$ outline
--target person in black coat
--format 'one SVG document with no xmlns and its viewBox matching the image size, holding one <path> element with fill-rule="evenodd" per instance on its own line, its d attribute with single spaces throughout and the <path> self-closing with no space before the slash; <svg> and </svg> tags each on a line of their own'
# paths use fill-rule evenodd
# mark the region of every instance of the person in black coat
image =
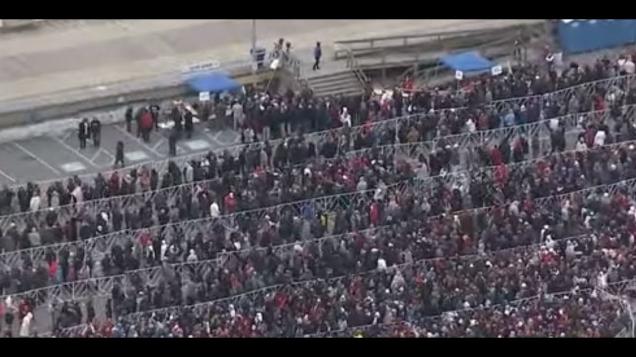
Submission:
<svg viewBox="0 0 636 357">
<path fill-rule="evenodd" d="M 128 133 L 130 133 L 132 128 L 133 114 L 133 109 L 130 105 L 126 110 L 125 115 L 126 125 L 126 129 Z"/>
<path fill-rule="evenodd" d="M 190 111 L 186 111 L 185 116 L 185 127 L 186 135 L 188 139 L 191 139 L 193 130 L 193 116 L 191 112 Z"/>
<path fill-rule="evenodd" d="M 124 164 L 124 144 L 122 141 L 118 141 L 116 149 L 115 161 L 115 165 L 116 167 L 119 163 L 123 168 Z"/>
<path fill-rule="evenodd" d="M 86 141 L 90 136 L 90 131 L 88 119 L 85 118 L 80 122 L 78 130 L 79 128 L 78 136 L 80 143 L 80 149 L 82 149 L 86 148 Z"/>
<path fill-rule="evenodd" d="M 170 133 L 169 138 L 169 156 L 173 157 L 176 156 L 176 145 L 178 134 L 177 130 L 173 129 Z"/>
<path fill-rule="evenodd" d="M 90 126 L 94 147 L 98 148 L 100 146 L 101 138 L 101 123 L 97 118 L 93 118 L 93 119 L 90 124 Z"/>
<path fill-rule="evenodd" d="M 174 129 L 178 132 L 176 133 L 180 134 L 183 128 L 182 120 L 182 116 L 181 112 L 177 106 L 175 106 L 172 111 L 171 116 L 171 117 L 174 122 Z"/>
</svg>

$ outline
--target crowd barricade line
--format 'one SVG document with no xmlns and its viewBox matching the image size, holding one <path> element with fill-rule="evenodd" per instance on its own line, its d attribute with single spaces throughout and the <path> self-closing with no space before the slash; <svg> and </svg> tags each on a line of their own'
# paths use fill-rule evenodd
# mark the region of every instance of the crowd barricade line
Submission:
<svg viewBox="0 0 636 357">
<path fill-rule="evenodd" d="M 0 254 L 0 263 L 9 266 L 19 266 L 22 254 L 31 257 L 31 262 L 41 261 L 49 249 L 56 254 L 61 250 L 73 247 L 84 247 L 86 252 L 97 249 L 101 251 L 109 250 L 118 241 L 129 241 L 141 233 L 146 231 L 156 234 L 161 237 L 170 237 L 176 234 L 185 234 L 188 238 L 200 232 L 210 231 L 218 224 L 233 230 L 236 220 L 246 216 L 262 220 L 266 215 L 279 214 L 285 210 L 291 210 L 297 215 L 301 214 L 305 206 L 313 207 L 313 212 L 334 210 L 338 206 L 345 208 L 350 207 L 362 198 L 368 198 L 372 197 L 376 189 L 363 190 L 291 202 L 268 207 L 242 211 L 217 217 L 206 217 L 197 219 L 171 223 L 133 230 L 123 230 L 77 242 L 66 242 L 9 252 Z M 433 184 L 442 184 L 466 188 L 470 177 L 480 173 L 491 173 L 496 166 L 489 166 L 476 169 L 450 172 L 443 175 L 423 177 L 415 177 L 403 180 L 386 186 L 385 196 L 392 194 L 402 195 L 405 190 L 410 189 L 425 195 L 432 189 Z M 580 150 L 568 150 L 560 153 L 556 153 L 533 159 L 507 165 L 510 171 L 532 165 L 536 162 L 555 156 L 580 152 Z M 605 145 L 601 148 L 608 149 L 636 145 L 636 140 L 628 141 Z M 592 151 L 600 148 L 593 148 L 582 151 Z"/>
<path fill-rule="evenodd" d="M 630 85 L 633 75 L 625 75 L 583 83 L 570 87 L 543 94 L 497 100 L 484 104 L 486 108 L 502 108 L 507 106 L 520 105 L 537 101 L 541 106 L 543 98 L 552 100 L 563 99 L 569 99 L 571 95 L 578 93 L 589 95 L 599 88 L 608 88 L 620 85 Z M 203 158 L 204 153 L 194 153 L 158 161 L 149 160 L 122 168 L 106 171 L 102 174 L 110 176 L 114 171 L 139 169 L 144 166 L 162 173 L 166 170 L 169 162 L 173 161 L 179 166 L 190 160 Z M 396 136 L 402 121 L 409 121 L 415 118 L 426 116 L 430 113 L 418 113 L 376 122 L 369 125 L 357 125 L 353 131 L 368 130 L 369 127 L 392 126 Z M 236 154 L 245 148 L 259 147 L 263 143 L 239 144 L 213 150 L 217 155 L 222 153 L 226 150 L 232 154 Z M 339 136 L 347 129 L 343 128 L 336 128 L 304 135 L 307 137 L 311 137 L 315 140 L 329 136 Z M 49 185 L 59 181 L 65 181 L 73 176 L 63 178 L 36 182 L 40 187 L 42 192 L 45 192 Z M 445 114 L 470 109 L 466 107 L 457 107 L 455 108 L 446 108 L 434 110 L 434 115 Z M 84 181 L 91 180 L 97 175 L 93 173 L 77 176 Z M 277 139 L 270 142 L 273 146 L 282 143 L 285 139 Z M 23 184 L 18 184 L 11 186 L 16 189 Z"/>
<path fill-rule="evenodd" d="M 192 263 L 185 262 L 128 271 L 122 274 L 106 277 L 90 279 L 60 284 L 21 293 L 4 295 L 0 298 L 13 297 L 29 297 L 34 299 L 38 305 L 50 300 L 69 301 L 88 298 L 92 296 L 108 296 L 112 291 L 112 287 L 118 283 L 123 289 L 129 286 L 152 284 L 156 286 L 160 280 L 165 278 L 165 269 L 173 269 L 182 277 L 186 268 L 201 269 L 213 269 L 223 262 L 223 257 Z M 602 188 L 612 195 L 621 189 L 627 188 L 632 198 L 636 191 L 636 179 L 630 179 L 610 185 L 601 185 L 556 196 L 550 196 L 535 200 L 536 206 L 551 206 L 559 203 L 565 199 L 584 195 L 588 192 L 594 192 Z M 488 252 L 484 255 L 478 254 L 463 255 L 458 257 L 438 257 L 421 259 L 412 263 L 396 265 L 397 268 L 407 267 L 442 259 L 479 259 L 490 254 L 499 254 L 507 252 L 532 249 L 544 245 L 544 242 L 534 244 L 503 249 Z M 486 213 L 502 207 L 496 206 L 470 209 L 452 213 L 452 215 L 473 215 Z M 247 295 L 270 290 L 272 286 L 216 300 L 216 302 L 232 299 Z M 587 233 L 578 235 L 554 240 L 556 241 L 572 240 L 587 237 L 594 233 Z M 351 234 L 350 232 L 335 236 L 321 238 L 317 240 L 334 239 Z M 309 281 L 299 281 L 288 284 L 286 286 L 306 283 Z M 427 220 L 438 218 L 447 214 L 427 217 Z M 332 280 L 347 278 L 349 275 L 327 279 Z M 385 226 L 368 229 L 370 231 L 389 227 Z M 363 275 L 375 272 L 370 271 L 365 273 L 353 274 L 356 275 Z M 323 281 L 326 279 L 313 279 L 310 281 Z M 148 313 L 144 311 L 132 314 L 139 314 Z M 182 308 L 180 307 L 171 307 L 162 309 Z M 279 284 L 275 287 L 283 286 Z"/>
</svg>

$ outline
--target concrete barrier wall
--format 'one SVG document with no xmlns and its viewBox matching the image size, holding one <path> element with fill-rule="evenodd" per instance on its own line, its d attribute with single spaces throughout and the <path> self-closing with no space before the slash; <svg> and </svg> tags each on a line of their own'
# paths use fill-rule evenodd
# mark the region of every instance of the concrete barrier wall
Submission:
<svg viewBox="0 0 636 357">
<path fill-rule="evenodd" d="M 150 88 L 127 93 L 120 93 L 101 96 L 97 96 L 87 99 L 73 101 L 71 97 L 67 102 L 8 112 L 0 113 L 0 129 L 3 129 L 20 126 L 38 124 L 47 121 L 77 116 L 84 112 L 117 108 L 130 104 L 152 101 L 160 101 L 173 98 L 179 98 L 191 93 L 185 85 L 179 85 L 161 88 Z M 247 74 L 239 75 L 234 77 L 241 85 L 250 84 L 270 80 L 273 75 L 273 71 L 268 71 L 256 74 Z"/>
</svg>

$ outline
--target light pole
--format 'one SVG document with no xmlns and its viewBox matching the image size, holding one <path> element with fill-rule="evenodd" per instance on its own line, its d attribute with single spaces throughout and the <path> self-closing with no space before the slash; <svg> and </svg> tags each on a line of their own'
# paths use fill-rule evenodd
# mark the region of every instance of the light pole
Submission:
<svg viewBox="0 0 636 357">
<path fill-rule="evenodd" d="M 257 39 L 256 34 L 256 19 L 252 20 L 252 49 L 254 49 L 255 51 Z"/>
</svg>

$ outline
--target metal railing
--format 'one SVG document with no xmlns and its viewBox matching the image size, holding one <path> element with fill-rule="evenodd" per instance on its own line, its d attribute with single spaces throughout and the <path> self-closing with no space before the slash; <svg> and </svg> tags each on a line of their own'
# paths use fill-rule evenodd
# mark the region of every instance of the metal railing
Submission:
<svg viewBox="0 0 636 357">
<path fill-rule="evenodd" d="M 573 95 L 592 96 L 597 89 L 609 89 L 613 87 L 624 88 L 630 88 L 636 75 L 627 75 L 584 83 L 545 94 L 497 100 L 485 104 L 486 109 L 500 110 L 511 107 L 539 103 L 541 112 L 545 101 L 550 100 L 567 102 Z M 203 153 L 195 153 L 157 161 L 151 160 L 134 164 L 122 169 L 108 170 L 103 174 L 109 174 L 115 171 L 137 169 L 143 166 L 156 169 L 158 171 L 163 171 L 167 168 L 168 162 L 173 161 L 179 165 L 191 160 L 201 158 Z M 371 126 L 388 128 L 392 125 L 393 129 L 399 129 L 399 122 L 412 120 L 414 118 L 435 115 L 448 115 L 453 112 L 459 115 L 461 111 L 470 110 L 466 107 L 436 109 L 431 113 L 424 113 L 408 115 L 379 122 L 371 123 Z M 252 143 L 228 146 L 217 150 L 216 152 L 228 151 L 233 154 L 237 154 L 242 149 L 261 145 L 261 143 Z M 330 135 L 341 135 L 344 131 L 343 127 L 309 134 L 305 137 L 316 137 Z M 63 178 L 36 182 L 44 187 L 52 183 L 70 178 Z M 97 175 L 93 173 L 78 176 L 83 179 L 92 179 Z M 101 118 L 114 116 L 116 112 L 109 112 L 97 116 Z M 283 139 L 271 141 L 272 146 L 279 144 Z M 357 129 L 362 129 L 366 125 L 359 125 Z M 22 185 L 18 184 L 11 187 L 17 188 Z"/>
</svg>

